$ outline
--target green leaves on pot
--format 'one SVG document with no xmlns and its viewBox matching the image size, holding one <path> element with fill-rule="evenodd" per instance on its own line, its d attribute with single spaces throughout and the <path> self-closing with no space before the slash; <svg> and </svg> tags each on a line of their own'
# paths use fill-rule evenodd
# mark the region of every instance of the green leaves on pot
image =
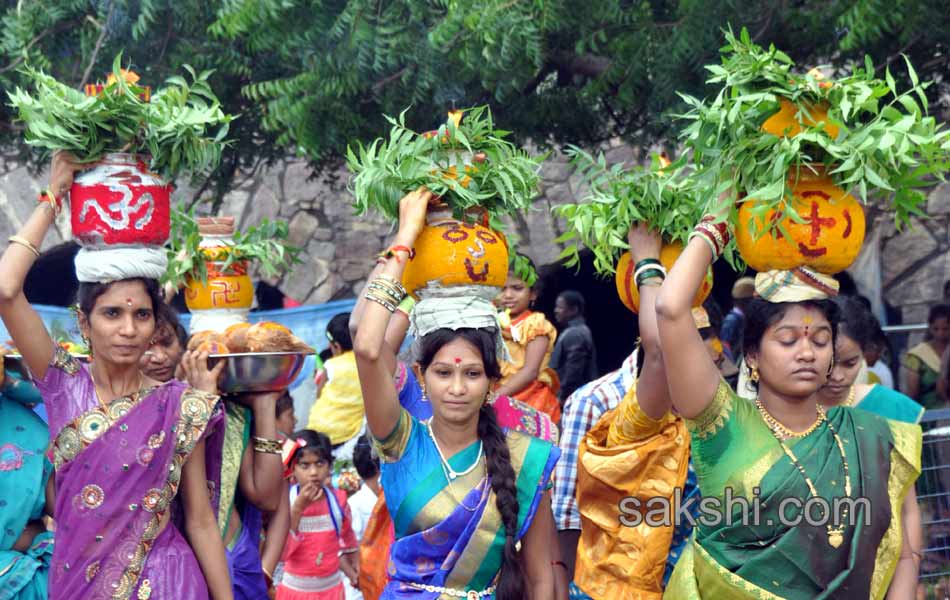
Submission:
<svg viewBox="0 0 950 600">
<path fill-rule="evenodd" d="M 728 30 L 720 64 L 706 66 L 711 75 L 708 83 L 719 87 L 712 100 L 681 95 L 691 109 L 678 117 L 688 122 L 680 136 L 698 165 L 697 186 L 705 201 L 715 203 L 720 192 L 730 190 L 726 201 L 733 202 L 742 195 L 775 209 L 790 197 L 789 169 L 826 164 L 836 184 L 866 201 L 869 194 L 876 191 L 890 196 L 898 226 L 906 222 L 913 214 L 920 214 L 924 196 L 919 189 L 933 185 L 950 166 L 950 133 L 927 114 L 928 106 L 924 91 L 931 83 L 920 83 L 910 62 L 904 58 L 912 88 L 900 92 L 888 67 L 880 79 L 870 59 L 852 67 L 849 74 L 826 81 L 817 70 L 802 72 L 786 54 L 772 46 L 766 50 L 752 42 L 745 28 L 738 37 Z M 783 99 L 794 106 L 794 127 L 775 134 L 763 131 L 764 122 L 779 111 Z"/>
<path fill-rule="evenodd" d="M 191 81 L 179 76 L 170 77 L 164 86 L 146 99 L 147 89 L 127 81 L 120 54 L 114 59 L 112 78 L 96 96 L 88 96 L 37 69 L 26 67 L 22 72 L 31 82 L 30 91 L 18 87 L 7 95 L 24 125 L 27 143 L 52 150 L 68 150 L 84 161 L 96 161 L 106 153 L 119 152 L 151 155 L 150 168 L 171 179 L 181 172 L 200 173 L 213 169 L 220 160 L 232 116 L 224 113 L 208 82 L 211 71 L 196 73 L 190 66 L 184 65 Z"/>
<path fill-rule="evenodd" d="M 568 244 L 560 255 L 567 266 L 576 266 L 579 262 L 579 242 L 583 244 L 593 252 L 595 270 L 602 275 L 613 275 L 620 256 L 628 250 L 627 233 L 633 222 L 645 222 L 660 233 L 665 240 L 686 243 L 689 233 L 703 215 L 703 204 L 698 201 L 684 156 L 665 167 L 665 161 L 658 156 L 654 156 L 649 167 L 626 167 L 622 164 L 608 165 L 602 153 L 596 158 L 579 148 L 571 146 L 568 153 L 575 169 L 589 189 L 582 203 L 561 205 L 554 208 L 555 213 L 567 220 L 567 232 L 554 241 Z"/>
<path fill-rule="evenodd" d="M 235 263 L 242 261 L 255 261 L 261 276 L 265 278 L 274 278 L 293 265 L 301 263 L 299 256 L 302 249 L 286 244 L 289 233 L 288 224 L 283 221 L 271 221 L 265 218 L 258 225 L 249 227 L 244 232 L 235 232 L 230 243 L 225 244 L 231 251 L 224 256 L 219 270 L 225 271 Z M 167 250 L 169 264 L 162 282 L 179 287 L 192 278 L 207 284 L 207 257 L 203 255 L 200 244 L 202 238 L 194 212 L 178 208 L 171 211 L 171 227 Z"/>
<path fill-rule="evenodd" d="M 392 126 L 388 139 L 378 138 L 367 146 L 360 143 L 347 148 L 347 163 L 354 176 L 350 185 L 358 215 L 373 207 L 393 222 L 398 220 L 400 199 L 408 192 L 424 185 L 451 207 L 455 218 L 465 219 L 465 209 L 483 207 L 491 217 L 516 213 L 528 209 L 539 192 L 539 168 L 544 156 L 533 157 L 505 139 L 509 132 L 495 129 L 491 113 L 486 105 L 466 110 L 460 123 L 451 118 L 434 132 L 418 133 L 405 126 L 405 111 L 397 118 L 385 117 Z"/>
</svg>

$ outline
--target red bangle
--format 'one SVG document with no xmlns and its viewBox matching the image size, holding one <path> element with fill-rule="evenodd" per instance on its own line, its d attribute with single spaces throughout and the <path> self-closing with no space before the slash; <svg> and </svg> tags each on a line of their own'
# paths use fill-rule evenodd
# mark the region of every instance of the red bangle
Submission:
<svg viewBox="0 0 950 600">
<path fill-rule="evenodd" d="M 394 245 L 379 254 L 377 258 L 382 259 L 396 258 L 397 262 L 401 262 L 396 253 L 399 252 L 404 252 L 408 255 L 408 259 L 412 260 L 415 255 L 414 249 L 401 245 Z"/>
<path fill-rule="evenodd" d="M 47 189 L 42 191 L 38 196 L 38 202 L 40 203 L 49 202 L 52 208 L 53 208 L 54 214 L 58 215 L 62 208 L 61 202 L 52 192 L 48 187 Z"/>
<path fill-rule="evenodd" d="M 394 245 L 389 248 L 387 252 L 391 252 L 394 254 L 399 251 L 405 252 L 410 260 L 415 257 L 415 249 L 402 245 Z"/>
</svg>

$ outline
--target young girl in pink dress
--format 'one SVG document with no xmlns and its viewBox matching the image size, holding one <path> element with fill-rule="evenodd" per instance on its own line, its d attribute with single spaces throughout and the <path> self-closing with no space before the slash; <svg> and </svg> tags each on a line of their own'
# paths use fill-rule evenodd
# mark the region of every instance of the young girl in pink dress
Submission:
<svg viewBox="0 0 950 600">
<path fill-rule="evenodd" d="M 342 575 L 346 575 L 355 587 L 358 577 L 357 555 L 358 543 L 352 529 L 350 512 L 345 492 L 326 486 L 332 463 L 332 451 L 329 438 L 325 434 L 309 430 L 303 430 L 294 434 L 285 446 L 284 461 L 287 476 L 292 476 L 290 529 L 283 553 L 284 571 L 276 596 L 276 600 L 344 600 L 345 592 Z"/>
</svg>

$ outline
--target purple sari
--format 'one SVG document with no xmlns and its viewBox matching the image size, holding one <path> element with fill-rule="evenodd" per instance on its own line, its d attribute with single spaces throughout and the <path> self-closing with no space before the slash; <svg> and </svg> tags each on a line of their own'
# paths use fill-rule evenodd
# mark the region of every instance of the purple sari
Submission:
<svg viewBox="0 0 950 600">
<path fill-rule="evenodd" d="M 56 471 L 56 542 L 50 570 L 50 600 L 115 598 L 203 600 L 208 598 L 207 584 L 191 547 L 172 522 L 171 515 L 183 467 L 197 443 L 219 429 L 221 418 L 217 396 L 189 388 L 176 380 L 131 397 L 117 399 L 106 406 L 98 402 L 89 368 L 58 349 L 44 379 L 36 382 L 47 406 L 52 442 L 51 452 Z M 208 443 L 208 463 L 221 460 Z M 217 484 L 209 482 L 213 504 L 217 502 Z"/>
</svg>

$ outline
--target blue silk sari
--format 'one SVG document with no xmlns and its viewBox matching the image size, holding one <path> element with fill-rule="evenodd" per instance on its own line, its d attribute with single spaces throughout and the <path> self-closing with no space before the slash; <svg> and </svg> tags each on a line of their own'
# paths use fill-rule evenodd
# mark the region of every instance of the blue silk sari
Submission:
<svg viewBox="0 0 950 600">
<path fill-rule="evenodd" d="M 491 587 L 500 569 L 505 539 L 505 532 L 490 483 L 483 466 L 448 482 L 437 449 L 424 424 L 404 411 L 396 428 L 385 440 L 378 441 L 382 463 L 382 480 L 387 506 L 393 518 L 396 540 L 392 548 L 388 573 L 391 580 L 381 596 L 386 600 L 433 600 L 440 597 L 440 591 L 425 591 L 421 586 L 433 586 L 465 591 L 482 591 Z M 515 473 L 519 507 L 517 539 L 521 539 L 529 528 L 543 494 L 547 489 L 560 451 L 553 444 L 519 432 L 507 431 L 506 437 Z M 447 459 L 453 470 L 464 471 L 474 463 L 480 451 L 477 442 Z"/>
</svg>

